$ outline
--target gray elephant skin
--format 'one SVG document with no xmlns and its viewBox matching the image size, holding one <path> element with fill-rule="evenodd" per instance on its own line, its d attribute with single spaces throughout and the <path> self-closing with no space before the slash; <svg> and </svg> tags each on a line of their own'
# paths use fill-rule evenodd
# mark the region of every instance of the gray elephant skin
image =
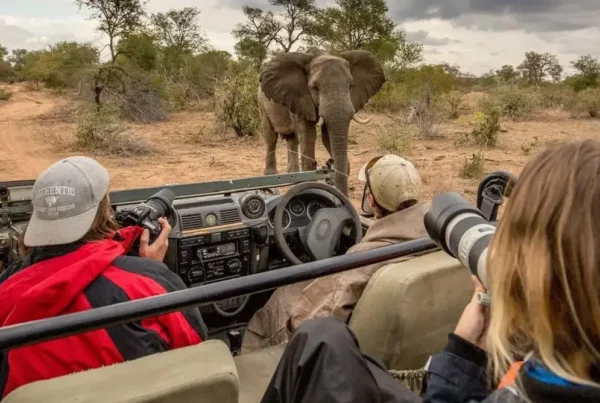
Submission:
<svg viewBox="0 0 600 403">
<path fill-rule="evenodd" d="M 288 172 L 296 172 L 300 170 L 298 160 L 300 154 L 302 171 L 312 170 L 316 168 L 315 151 L 317 125 L 320 121 L 323 144 L 334 162 L 335 175 L 334 186 L 348 196 L 348 176 L 350 172 L 348 158 L 348 135 L 351 119 L 363 124 L 369 121 L 360 119 L 356 115 L 381 88 L 386 79 L 383 68 L 371 52 L 362 50 L 350 51 L 342 54 L 338 57 L 313 48 L 306 52 L 281 53 L 261 67 L 259 92 L 259 104 L 263 133 L 266 145 L 266 160 L 265 175 L 276 174 L 276 147 L 279 135 L 287 140 L 288 154 Z"/>
</svg>

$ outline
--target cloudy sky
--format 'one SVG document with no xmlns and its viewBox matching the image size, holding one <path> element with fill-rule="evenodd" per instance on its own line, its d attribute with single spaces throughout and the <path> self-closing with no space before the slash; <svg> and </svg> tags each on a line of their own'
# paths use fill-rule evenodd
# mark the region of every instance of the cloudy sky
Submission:
<svg viewBox="0 0 600 403">
<path fill-rule="evenodd" d="M 526 51 L 550 52 L 556 54 L 565 66 L 582 54 L 600 55 L 600 0 L 388 0 L 391 18 L 408 32 L 409 38 L 425 45 L 427 62 L 458 63 L 464 71 L 480 74 L 505 64 L 520 64 Z M 95 22 L 86 20 L 87 14 L 77 9 L 72 0 L 0 0 L 0 43 L 10 48 L 39 48 L 58 40 L 91 41 L 100 46 L 104 45 L 102 38 L 95 30 Z M 233 52 L 234 41 L 230 33 L 235 24 L 243 21 L 241 6 L 245 4 L 264 5 L 268 0 L 149 0 L 148 7 L 150 12 L 164 11 L 170 8 L 194 6 L 203 10 L 199 21 L 214 47 Z M 320 4 L 325 4 L 332 0 L 316 0 Z"/>
</svg>

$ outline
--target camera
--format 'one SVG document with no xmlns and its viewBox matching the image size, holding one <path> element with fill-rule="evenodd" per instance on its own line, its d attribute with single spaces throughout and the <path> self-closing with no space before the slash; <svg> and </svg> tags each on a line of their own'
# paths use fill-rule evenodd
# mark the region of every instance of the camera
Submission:
<svg viewBox="0 0 600 403">
<path fill-rule="evenodd" d="M 117 220 L 122 227 L 129 226 L 138 226 L 149 230 L 151 243 L 159 236 L 162 228 L 157 218 L 164 217 L 171 217 L 173 212 L 173 203 L 175 199 L 175 193 L 169 189 L 165 188 L 153 195 L 145 202 L 129 210 L 123 212 L 117 216 Z"/>
<path fill-rule="evenodd" d="M 439 195 L 432 200 L 432 209 L 425 215 L 424 223 L 430 238 L 447 253 L 457 259 L 476 276 L 487 289 L 486 267 L 489 244 L 496 231 L 496 224 L 498 209 L 504 202 L 504 197 L 509 197 L 519 179 L 508 172 L 498 171 L 490 174 L 481 183 L 478 190 L 477 207 L 472 206 L 467 200 L 455 193 L 444 193 Z"/>
</svg>

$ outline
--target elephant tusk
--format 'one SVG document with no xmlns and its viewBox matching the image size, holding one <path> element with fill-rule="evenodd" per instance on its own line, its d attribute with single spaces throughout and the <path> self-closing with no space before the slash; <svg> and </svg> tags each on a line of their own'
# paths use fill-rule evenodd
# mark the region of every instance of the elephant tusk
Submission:
<svg viewBox="0 0 600 403">
<path fill-rule="evenodd" d="M 322 127 L 324 123 L 324 118 L 322 117 L 321 116 L 317 124 L 320 127 Z"/>
<path fill-rule="evenodd" d="M 356 122 L 360 124 L 365 124 L 369 123 L 372 119 L 372 117 L 366 118 L 368 119 L 363 119 L 357 116 L 359 115 L 355 114 L 353 117 L 353 120 Z"/>
</svg>

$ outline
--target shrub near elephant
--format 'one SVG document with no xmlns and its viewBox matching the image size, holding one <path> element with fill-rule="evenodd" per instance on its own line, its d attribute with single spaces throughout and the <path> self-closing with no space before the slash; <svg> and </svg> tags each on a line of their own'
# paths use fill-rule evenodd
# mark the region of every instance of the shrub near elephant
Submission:
<svg viewBox="0 0 600 403">
<path fill-rule="evenodd" d="M 381 88 L 385 82 L 385 75 L 382 67 L 371 52 L 359 50 L 347 52 L 338 57 L 316 49 L 310 49 L 307 53 L 293 52 L 280 54 L 261 67 L 259 95 L 259 107 L 266 146 L 266 162 L 265 175 L 277 173 L 275 149 L 279 135 L 287 140 L 288 150 L 288 172 L 299 171 L 298 155 L 301 155 L 301 167 L 303 171 L 314 169 L 315 157 L 316 128 L 318 121 L 322 122 L 321 132 L 323 144 L 334 161 L 335 174 L 335 187 L 347 195 L 349 166 L 348 159 L 348 135 L 350 123 L 353 119 L 359 123 L 368 123 L 355 115 Z"/>
</svg>

